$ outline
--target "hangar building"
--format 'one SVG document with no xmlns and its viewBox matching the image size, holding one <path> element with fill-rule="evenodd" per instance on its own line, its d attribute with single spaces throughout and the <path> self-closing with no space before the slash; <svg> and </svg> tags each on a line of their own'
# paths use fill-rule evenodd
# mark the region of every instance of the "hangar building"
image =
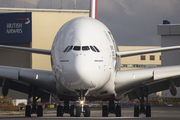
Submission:
<svg viewBox="0 0 180 120">
<path fill-rule="evenodd" d="M 169 24 L 160 24 L 156 27 L 158 27 L 158 35 L 161 35 L 161 46 L 163 47 L 172 46 L 176 46 L 180 45 L 180 24 L 170 24 L 170 22 L 167 23 Z M 174 51 L 162 52 L 162 66 L 179 65 L 180 65 L 180 50 L 176 50 Z M 162 92 L 162 96 L 166 97 L 171 96 L 172 96 L 169 91 L 170 90 L 167 90 Z M 180 88 L 178 88 L 177 96 L 180 96 Z"/>
<path fill-rule="evenodd" d="M 121 69 L 122 71 L 126 70 L 141 69 L 156 67 L 162 66 L 161 65 L 161 52 L 157 52 L 159 53 L 154 53 L 139 55 L 127 57 L 121 58 Z M 120 51 L 124 51 L 135 50 L 145 49 L 160 48 L 160 46 L 118 46 Z"/>
</svg>

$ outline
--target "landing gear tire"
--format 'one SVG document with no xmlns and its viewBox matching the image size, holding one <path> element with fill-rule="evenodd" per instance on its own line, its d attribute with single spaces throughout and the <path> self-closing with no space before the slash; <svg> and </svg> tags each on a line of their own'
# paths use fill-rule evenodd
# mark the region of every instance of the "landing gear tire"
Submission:
<svg viewBox="0 0 180 120">
<path fill-rule="evenodd" d="M 134 117 L 139 117 L 139 106 L 135 105 L 134 108 Z"/>
<path fill-rule="evenodd" d="M 102 116 L 104 117 L 108 117 L 108 106 L 107 105 L 103 105 L 102 110 Z"/>
<path fill-rule="evenodd" d="M 37 111 L 37 117 L 42 117 L 43 115 L 43 109 L 41 105 L 39 105 Z"/>
<path fill-rule="evenodd" d="M 84 117 L 90 117 L 90 110 L 89 106 L 84 106 Z"/>
<path fill-rule="evenodd" d="M 75 105 L 71 105 L 70 112 L 70 117 L 74 117 L 75 116 L 74 113 Z"/>
<path fill-rule="evenodd" d="M 28 105 L 26 107 L 25 113 L 25 117 L 31 117 L 31 107 L 32 106 Z"/>
<path fill-rule="evenodd" d="M 150 103 L 147 103 L 146 106 L 146 117 L 151 117 L 151 107 Z"/>
<path fill-rule="evenodd" d="M 79 106 L 75 106 L 74 109 L 74 116 L 76 117 L 80 117 L 81 115 L 81 110 Z"/>
<path fill-rule="evenodd" d="M 115 111 L 116 117 L 121 117 L 121 107 L 122 106 L 118 105 L 116 107 L 116 113 Z"/>
<path fill-rule="evenodd" d="M 59 105 L 57 107 L 57 117 L 63 117 L 63 106 Z"/>
</svg>

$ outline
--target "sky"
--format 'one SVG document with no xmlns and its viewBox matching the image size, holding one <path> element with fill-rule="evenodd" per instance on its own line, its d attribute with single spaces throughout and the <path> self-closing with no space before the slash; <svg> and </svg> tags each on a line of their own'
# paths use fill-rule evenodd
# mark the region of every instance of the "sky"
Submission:
<svg viewBox="0 0 180 120">
<path fill-rule="evenodd" d="M 98 0 L 98 19 L 102 22 L 109 28 L 113 35 L 119 47 L 120 46 L 161 46 L 161 39 L 160 35 L 157 35 L 157 25 L 162 24 L 163 20 L 167 20 L 171 22 L 171 24 L 180 24 L 180 0 Z M 21 8 L 43 8 L 52 9 L 74 9 L 74 0 L 0 0 L 0 7 Z M 89 10 L 89 0 L 76 0 L 76 9 Z"/>
</svg>

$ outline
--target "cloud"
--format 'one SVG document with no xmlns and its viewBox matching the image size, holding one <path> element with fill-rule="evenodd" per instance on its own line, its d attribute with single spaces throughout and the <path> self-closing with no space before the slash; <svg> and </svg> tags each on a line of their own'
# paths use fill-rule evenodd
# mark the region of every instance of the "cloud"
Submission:
<svg viewBox="0 0 180 120">
<path fill-rule="evenodd" d="M 117 3 L 121 5 L 124 9 L 125 13 L 128 15 L 132 15 L 133 13 L 133 12 L 129 7 L 126 1 L 124 0 L 116 0 Z"/>
<path fill-rule="evenodd" d="M 175 8 L 174 6 L 178 3 L 179 5 L 179 0 L 116 0 L 116 1 L 120 6 L 124 8 L 125 13 L 128 15 L 135 15 L 144 13 L 148 13 L 154 11 L 154 10 L 162 12 L 168 14 L 172 14 L 174 12 Z"/>
</svg>

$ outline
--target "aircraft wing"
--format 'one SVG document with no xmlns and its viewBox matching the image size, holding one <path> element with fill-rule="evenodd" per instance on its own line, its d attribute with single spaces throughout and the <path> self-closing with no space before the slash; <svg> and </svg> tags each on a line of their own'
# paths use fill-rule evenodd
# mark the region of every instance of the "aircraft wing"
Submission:
<svg viewBox="0 0 180 120">
<path fill-rule="evenodd" d="M 21 47 L 12 46 L 0 45 L 0 49 L 12 50 L 21 51 L 35 53 L 49 55 L 51 55 L 51 50 L 37 49 L 33 48 Z"/>
<path fill-rule="evenodd" d="M 128 51 L 124 51 L 116 52 L 116 55 L 122 57 L 134 56 L 135 55 L 145 54 L 159 52 L 168 51 L 175 50 L 179 50 L 180 48 L 180 46 L 173 46 L 171 47 L 164 47 L 158 48 L 148 49 L 136 50 Z"/>
<path fill-rule="evenodd" d="M 129 99 L 131 100 L 137 98 L 141 96 L 141 88 L 143 87 L 146 89 L 147 93 L 147 95 L 164 90 L 171 89 L 173 94 L 175 95 L 177 91 L 176 92 L 176 87 L 179 87 L 180 85 L 180 66 L 170 66 L 166 67 L 162 67 L 145 69 L 136 70 L 124 71 L 118 71 L 115 80 L 115 90 L 117 94 L 117 98 L 121 96 L 119 95 L 128 95 Z"/>
<path fill-rule="evenodd" d="M 2 88 L 4 84 L 6 86 L 8 86 L 8 88 L 19 91 L 25 93 L 29 93 L 28 88 L 31 86 L 36 86 L 40 89 L 46 92 L 47 93 L 54 94 L 55 96 L 56 92 L 56 84 L 54 76 L 52 71 L 37 70 L 33 69 L 23 68 L 14 67 L 0 66 L 0 82 L 2 85 L 1 84 Z"/>
</svg>

